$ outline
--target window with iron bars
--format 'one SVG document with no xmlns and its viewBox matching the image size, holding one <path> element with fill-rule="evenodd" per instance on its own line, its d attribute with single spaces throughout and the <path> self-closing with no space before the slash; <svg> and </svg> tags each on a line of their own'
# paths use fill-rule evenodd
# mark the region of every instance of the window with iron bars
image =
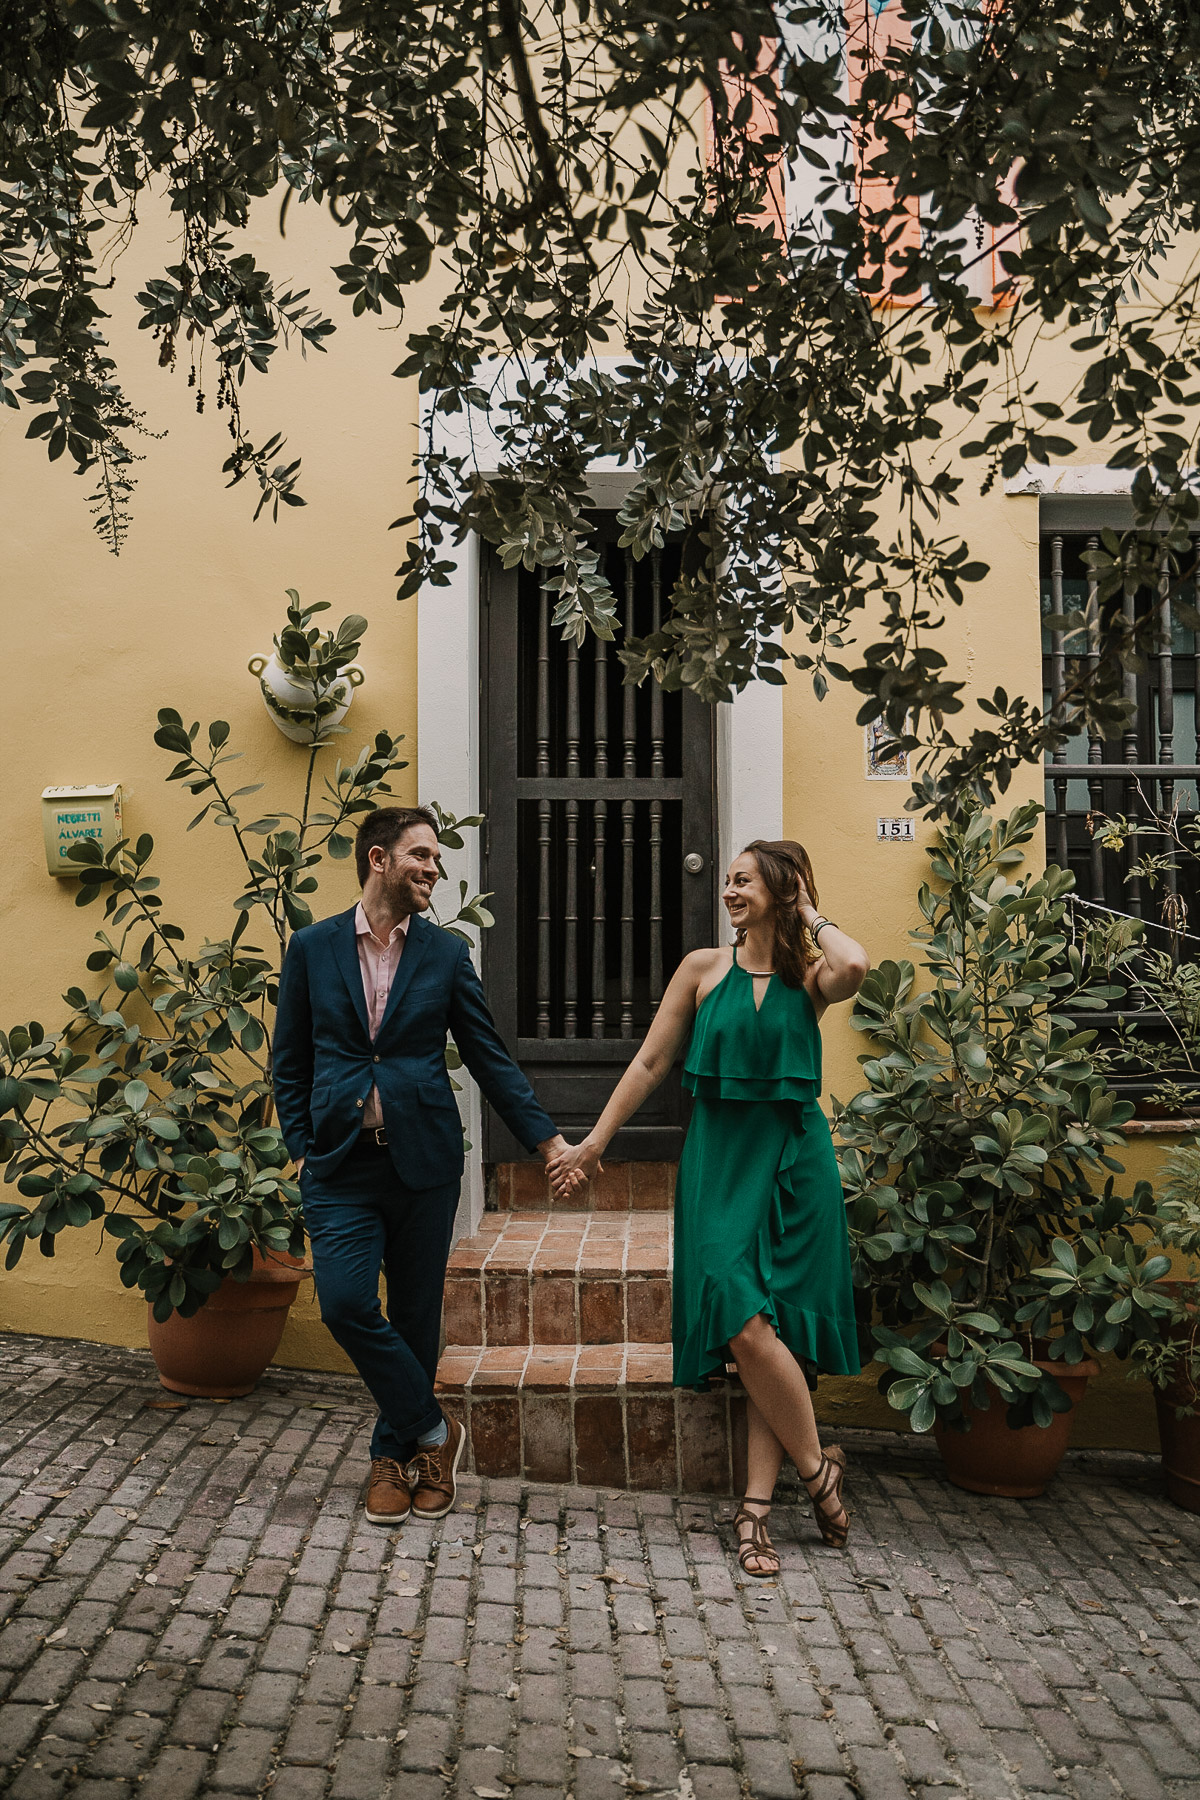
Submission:
<svg viewBox="0 0 1200 1800">
<path fill-rule="evenodd" d="M 1200 855 L 1176 854 L 1200 822 L 1200 755 L 1197 744 L 1197 635 L 1182 614 L 1195 604 L 1196 578 L 1171 586 L 1165 557 L 1155 593 L 1126 592 L 1121 603 L 1129 620 L 1148 613 L 1158 621 L 1154 643 L 1139 668 L 1126 671 L 1124 696 L 1132 708 L 1120 737 L 1106 740 L 1077 731 L 1046 760 L 1046 860 L 1071 869 L 1077 882 L 1070 906 L 1070 927 L 1081 943 L 1089 939 L 1099 961 L 1111 954 L 1125 997 L 1106 1011 L 1081 1013 L 1080 1023 L 1099 1030 L 1098 1044 L 1112 1084 L 1125 1097 L 1151 1103 L 1168 1088 L 1175 1091 L 1168 1108 L 1200 1111 L 1200 986 L 1200 906 Z M 1043 705 L 1051 711 L 1098 652 L 1100 604 L 1088 553 L 1099 546 L 1099 531 L 1061 531 L 1044 533 L 1041 544 L 1041 614 L 1083 614 L 1083 626 L 1067 633 L 1042 626 Z M 1139 875 L 1137 864 L 1160 857 L 1164 867 L 1153 882 Z M 1135 831 L 1115 830 L 1105 822 L 1126 819 Z M 1136 933 L 1140 948 L 1121 951 Z"/>
</svg>

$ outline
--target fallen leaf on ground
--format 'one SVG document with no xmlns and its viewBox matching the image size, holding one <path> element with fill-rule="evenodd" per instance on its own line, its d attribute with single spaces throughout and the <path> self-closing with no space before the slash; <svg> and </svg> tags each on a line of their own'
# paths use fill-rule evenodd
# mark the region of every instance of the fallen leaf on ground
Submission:
<svg viewBox="0 0 1200 1800">
<path fill-rule="evenodd" d="M 934 1719 L 926 1718 L 923 1722 L 926 1727 L 936 1733 L 940 1733 L 940 1728 Z"/>
<path fill-rule="evenodd" d="M 106 1703 L 90 1702 L 89 1709 L 103 1712 L 112 1712 L 112 1706 Z"/>
<path fill-rule="evenodd" d="M 477 1785 L 472 1788 L 473 1795 L 479 1796 L 479 1800 L 508 1800 L 511 1790 L 507 1787 L 500 1788 Z"/>
<path fill-rule="evenodd" d="M 603 1581 L 624 1585 L 643 1590 L 647 1590 L 647 1584 L 629 1577 L 609 1567 L 602 1570 L 599 1579 Z"/>
<path fill-rule="evenodd" d="M 46 1637 L 44 1641 L 47 1643 L 52 1643 L 62 1639 L 66 1634 L 67 1628 L 65 1625 L 60 1627 Z"/>
<path fill-rule="evenodd" d="M 184 1400 L 156 1400 L 144 1401 L 145 1408 L 160 1410 L 178 1410 L 187 1408 L 188 1402 Z"/>
<path fill-rule="evenodd" d="M 335 1640 L 332 1646 L 334 1650 L 340 1654 L 349 1654 L 352 1648 L 350 1644 L 340 1641 Z"/>
<path fill-rule="evenodd" d="M 579 1759 L 589 1759 L 593 1757 L 594 1753 L 588 1748 L 580 1746 L 568 1746 L 567 1753 L 571 1757 Z"/>
</svg>

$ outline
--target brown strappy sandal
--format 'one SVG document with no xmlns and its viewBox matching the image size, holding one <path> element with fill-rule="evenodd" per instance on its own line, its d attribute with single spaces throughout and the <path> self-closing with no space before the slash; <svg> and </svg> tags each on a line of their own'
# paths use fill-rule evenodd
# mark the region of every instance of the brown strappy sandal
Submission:
<svg viewBox="0 0 1200 1800">
<path fill-rule="evenodd" d="M 835 1524 L 823 1504 L 832 1498 L 835 1511 L 840 1508 L 845 1516 L 845 1510 L 842 1500 L 842 1491 L 846 1470 L 846 1457 L 841 1447 L 835 1445 L 822 1455 L 817 1471 L 811 1476 L 800 1475 L 806 1486 L 813 1481 L 821 1483 L 816 1494 L 809 1493 L 815 1519 L 823 1542 L 830 1547 L 841 1549 L 845 1547 L 849 1531 L 849 1518 L 844 1516 L 842 1524 Z"/>
<path fill-rule="evenodd" d="M 735 1533 L 743 1521 L 751 1525 L 750 1535 L 739 1541 L 738 1560 L 743 1573 L 752 1580 L 775 1580 L 781 1567 L 778 1553 L 766 1537 L 766 1519 L 748 1510 L 751 1505 L 770 1507 L 773 1503 L 747 1495 L 733 1518 Z M 749 1557 L 773 1559 L 775 1565 L 773 1569 L 751 1569 L 746 1562 Z"/>
</svg>

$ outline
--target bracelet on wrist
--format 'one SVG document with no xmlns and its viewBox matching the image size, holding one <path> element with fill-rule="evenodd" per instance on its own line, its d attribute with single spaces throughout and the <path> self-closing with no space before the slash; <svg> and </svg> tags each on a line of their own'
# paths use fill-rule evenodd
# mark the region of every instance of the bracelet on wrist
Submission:
<svg viewBox="0 0 1200 1800">
<path fill-rule="evenodd" d="M 820 932 L 828 926 L 832 926 L 836 929 L 838 928 L 835 922 L 825 917 L 821 917 L 814 927 L 810 928 L 810 934 L 815 945 L 819 940 Z"/>
</svg>

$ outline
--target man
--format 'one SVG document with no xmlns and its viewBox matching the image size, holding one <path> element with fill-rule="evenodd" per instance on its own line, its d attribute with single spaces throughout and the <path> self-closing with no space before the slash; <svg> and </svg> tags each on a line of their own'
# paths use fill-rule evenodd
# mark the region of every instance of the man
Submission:
<svg viewBox="0 0 1200 1800">
<path fill-rule="evenodd" d="M 497 1034 L 465 941 L 423 919 L 440 873 L 435 819 L 427 809 L 387 807 L 369 814 L 357 833 L 356 858 L 363 899 L 353 909 L 302 929 L 291 939 L 281 975 L 273 1055 L 275 1095 L 281 1130 L 298 1169 L 322 1318 L 364 1379 L 380 1410 L 372 1441 L 366 1516 L 373 1524 L 398 1525 L 410 1514 L 438 1519 L 454 1505 L 465 1434 L 460 1422 L 445 1419 L 434 1393 L 444 1280 L 464 1161 L 462 1129 L 444 1059 L 448 1031 L 470 1073 L 518 1140 L 548 1160 L 566 1145 Z M 381 1265 L 386 1280 L 386 1318 L 377 1298 Z"/>
</svg>

